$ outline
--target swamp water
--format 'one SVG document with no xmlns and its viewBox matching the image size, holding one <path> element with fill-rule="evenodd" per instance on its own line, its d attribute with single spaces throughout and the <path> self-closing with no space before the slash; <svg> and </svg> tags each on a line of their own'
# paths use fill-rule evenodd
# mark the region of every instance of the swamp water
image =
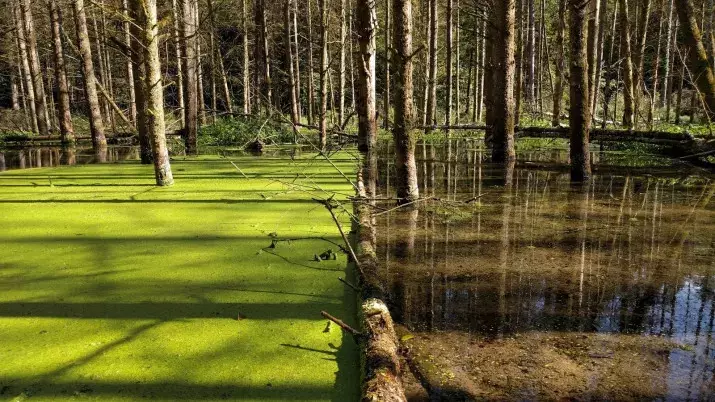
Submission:
<svg viewBox="0 0 715 402">
<path fill-rule="evenodd" d="M 448 395 L 491 400 L 573 399 L 580 400 L 712 400 L 715 396 L 715 215 L 713 175 L 705 170 L 659 161 L 640 161 L 635 168 L 619 165 L 630 159 L 619 154 L 595 153 L 596 169 L 590 185 L 577 188 L 570 185 L 565 151 L 519 153 L 515 169 L 506 170 L 487 162 L 488 154 L 478 148 L 478 143 L 459 141 L 448 146 L 418 146 L 418 168 L 421 195 L 439 198 L 418 203 L 416 209 L 376 212 L 378 254 L 395 321 L 410 358 L 412 372 Z M 389 149 L 383 148 L 379 161 L 378 198 L 393 195 L 394 174 Z M 412 400 L 427 398 L 413 377 L 405 382 Z"/>
</svg>

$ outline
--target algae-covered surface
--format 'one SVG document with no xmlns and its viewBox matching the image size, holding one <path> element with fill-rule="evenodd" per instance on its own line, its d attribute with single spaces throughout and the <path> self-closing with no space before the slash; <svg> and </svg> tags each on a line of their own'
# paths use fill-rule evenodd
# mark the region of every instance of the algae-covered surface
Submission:
<svg viewBox="0 0 715 402">
<path fill-rule="evenodd" d="M 249 156 L 182 158 L 172 161 L 176 184 L 169 188 L 155 188 L 152 167 L 129 161 L 108 164 L 17 170 L 0 172 L 0 400 L 54 400 L 77 399 L 132 400 L 147 398 L 162 400 L 349 400 L 357 398 L 359 386 L 357 347 L 319 315 L 323 309 L 354 324 L 354 296 L 337 278 L 345 276 L 346 258 L 341 252 L 336 260 L 314 261 L 314 255 L 330 249 L 338 252 L 341 240 L 329 214 L 312 199 L 318 186 L 322 197 L 337 192 L 339 198 L 352 193 L 352 187 L 335 168 L 314 155 L 282 154 L 262 157 Z M 332 157 L 337 167 L 351 176 L 356 161 L 346 153 Z M 293 240 L 276 242 L 271 249 L 272 238 Z"/>
<path fill-rule="evenodd" d="M 715 178 L 710 172 L 680 164 L 631 167 L 618 165 L 609 154 L 593 155 L 596 162 L 592 181 L 583 187 L 570 185 L 567 166 L 554 163 L 550 152 L 521 153 L 513 170 L 490 164 L 480 145 L 461 141 L 445 147 L 427 147 L 417 163 L 421 195 L 438 198 L 422 201 L 415 210 L 400 209 L 377 215 L 377 250 L 395 321 L 403 327 L 403 344 L 421 381 L 444 394 L 463 395 L 479 400 L 712 400 L 715 396 Z M 388 154 L 380 160 L 380 198 L 393 194 L 394 175 Z M 406 385 L 416 401 L 426 395 L 415 390 L 414 381 Z"/>
</svg>

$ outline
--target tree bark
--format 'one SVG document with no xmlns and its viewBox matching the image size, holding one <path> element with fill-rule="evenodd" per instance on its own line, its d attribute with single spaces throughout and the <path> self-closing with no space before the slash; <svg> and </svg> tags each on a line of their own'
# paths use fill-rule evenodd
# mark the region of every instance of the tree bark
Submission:
<svg viewBox="0 0 715 402">
<path fill-rule="evenodd" d="M 592 105 L 594 105 L 594 101 L 592 98 L 596 92 L 596 87 L 600 84 L 597 75 L 598 56 L 599 50 L 602 47 L 599 41 L 599 33 L 601 6 L 601 0 L 589 0 L 590 9 L 588 13 L 588 50 L 588 89 L 589 99 L 588 97 L 589 116 L 592 116 Z"/>
<path fill-rule="evenodd" d="M 251 113 L 250 66 L 250 64 L 248 34 L 248 4 L 247 0 L 242 0 L 241 6 L 242 18 L 242 57 L 243 91 L 243 113 L 248 116 Z"/>
<path fill-rule="evenodd" d="M 133 67 L 131 55 L 128 55 L 126 65 L 127 83 L 129 95 L 129 101 L 130 119 L 136 128 L 137 116 L 136 94 L 133 74 Z M 128 0 L 122 0 L 122 13 L 125 19 L 122 23 L 122 28 L 124 32 L 124 44 L 129 50 L 131 47 L 131 34 L 130 29 Z M 172 0 L 173 8 L 175 11 L 175 6 L 176 0 Z M 177 64 L 181 58 L 177 57 Z M 174 21 L 176 17 L 174 13 Z"/>
<path fill-rule="evenodd" d="M 674 0 L 666 0 L 670 3 L 668 14 L 668 19 L 666 33 L 666 40 L 664 56 L 664 60 L 665 62 L 663 70 L 663 82 L 661 86 L 660 101 L 660 107 L 664 106 L 669 95 L 670 87 L 670 82 L 671 50 L 671 39 L 673 36 L 673 20 Z"/>
<path fill-rule="evenodd" d="M 298 135 L 298 127 L 299 121 L 298 114 L 297 91 L 294 68 L 291 41 L 291 12 L 292 0 L 285 0 L 284 11 L 284 31 L 286 50 L 286 64 L 289 69 L 288 73 L 290 92 L 291 121 L 293 128 L 294 138 L 294 142 L 297 143 Z"/>
<path fill-rule="evenodd" d="M 198 115 L 199 101 L 203 102 L 198 93 L 197 68 L 197 34 L 196 5 L 195 0 L 181 0 L 182 12 L 182 17 L 181 32 L 182 42 L 184 94 L 185 109 L 183 133 L 187 155 L 197 155 L 197 149 Z"/>
<path fill-rule="evenodd" d="M 452 123 L 453 87 L 453 16 L 453 0 L 446 0 L 446 33 L 445 37 L 446 43 L 446 80 L 445 84 L 446 88 L 445 105 L 445 125 L 450 126 Z M 445 131 L 446 136 L 449 137 L 450 133 L 447 128 Z"/>
<path fill-rule="evenodd" d="M 621 50 L 623 61 L 623 74 L 624 88 L 623 92 L 624 100 L 623 125 L 630 129 L 634 128 L 635 124 L 634 95 L 634 78 L 631 45 L 631 31 L 628 6 L 628 0 L 618 0 L 620 9 L 621 39 Z"/>
<path fill-rule="evenodd" d="M 393 133 L 396 155 L 395 162 L 397 182 L 397 194 L 398 202 L 403 204 L 417 200 L 419 195 L 415 157 L 415 150 L 416 140 L 412 131 L 413 117 L 413 104 L 412 59 L 413 55 L 412 42 L 412 9 L 411 0 L 393 0 L 393 52 L 391 60 L 395 74 L 395 92 L 393 101 L 394 115 Z"/>
<path fill-rule="evenodd" d="M 428 87 L 429 85 L 427 104 L 427 112 L 426 125 L 436 125 L 436 111 L 437 101 L 436 97 L 437 93 L 437 54 L 438 50 L 437 45 L 438 19 L 437 0 L 429 0 L 430 16 L 430 20 L 429 24 L 430 28 L 429 47 L 429 70 Z"/>
<path fill-rule="evenodd" d="M 505 0 L 492 3 L 492 9 L 493 13 L 490 26 L 493 57 L 491 93 L 492 100 L 489 105 L 493 107 L 491 122 L 487 123 L 492 143 L 492 162 L 507 163 L 515 159 L 514 142 L 514 103 L 513 94 L 514 90 L 515 56 L 515 0 Z"/>
<path fill-rule="evenodd" d="M 708 120 L 712 122 L 715 115 L 715 78 L 712 67 L 710 66 L 707 53 L 701 39 L 701 32 L 694 14 L 693 6 L 691 0 L 676 0 L 678 5 L 677 10 L 684 39 L 690 59 L 690 69 L 691 75 L 694 79 L 700 96 L 702 98 Z"/>
<path fill-rule="evenodd" d="M 74 133 L 70 105 L 69 88 L 67 80 L 61 32 L 62 18 L 56 0 L 49 0 L 48 4 L 49 8 L 52 34 L 53 44 L 53 53 L 55 69 L 55 79 L 57 83 L 58 96 L 59 129 L 60 127 L 61 140 L 63 144 L 70 144 L 74 142 Z"/>
<path fill-rule="evenodd" d="M 528 3 L 528 17 L 527 40 L 527 70 L 525 98 L 530 107 L 533 107 L 533 103 L 535 99 L 535 79 L 536 57 L 536 31 L 535 0 L 526 0 Z"/>
<path fill-rule="evenodd" d="M 358 118 L 358 146 L 360 151 L 367 153 L 373 149 L 375 144 L 377 131 L 376 110 L 376 32 L 377 15 L 374 0 L 356 0 L 356 21 L 357 37 L 359 48 L 359 55 L 357 59 L 358 79 L 358 93 L 359 99 L 356 103 Z"/>
<path fill-rule="evenodd" d="M 31 77 L 33 84 L 34 94 L 38 131 L 40 135 L 49 135 L 50 126 L 49 121 L 49 117 L 44 89 L 43 76 L 40 65 L 33 19 L 32 15 L 31 4 L 29 0 L 20 0 L 24 32 L 27 43 L 27 51 Z"/>
<path fill-rule="evenodd" d="M 320 150 L 325 149 L 327 142 L 327 129 L 326 125 L 328 94 L 327 88 L 328 60 L 328 48 L 327 23 L 328 13 L 326 7 L 325 0 L 319 0 L 319 11 L 321 22 L 320 26 L 321 42 L 320 73 L 319 77 L 320 97 L 319 124 L 319 130 Z"/>
<path fill-rule="evenodd" d="M 641 100 L 645 92 L 644 71 L 644 59 L 651 6 L 651 0 L 642 0 L 638 24 L 639 28 L 636 49 L 634 53 L 634 63 L 635 67 L 634 76 L 634 108 L 636 116 L 634 124 L 636 127 L 638 124 L 638 115 L 641 109 Z"/>
<path fill-rule="evenodd" d="M 588 3 L 581 0 L 569 0 L 570 18 L 570 51 L 572 59 L 570 65 L 570 109 L 569 113 L 570 137 L 571 181 L 576 182 L 582 182 L 588 180 L 591 174 L 589 144 L 590 116 L 588 66 L 588 32 L 587 11 Z"/>
<path fill-rule="evenodd" d="M 23 98 L 28 105 L 30 114 L 29 118 L 31 127 L 33 132 L 38 132 L 38 121 L 33 84 L 32 75 L 28 58 L 27 49 L 27 44 L 21 9 L 18 3 L 13 2 L 13 12 L 15 23 L 16 36 L 18 51 L 20 58 L 21 69 L 24 85 Z"/>
<path fill-rule="evenodd" d="M 390 45 L 390 36 L 392 32 L 391 27 L 392 22 L 391 13 L 391 0 L 386 0 L 385 15 L 385 35 L 384 39 L 385 75 L 385 79 L 383 91 L 383 129 L 387 130 L 389 127 L 389 118 L 391 95 L 390 93 L 391 89 L 391 71 L 390 69 L 392 64 L 391 60 Z"/>
<path fill-rule="evenodd" d="M 311 6 L 312 0 L 307 0 L 308 37 L 308 105 L 307 109 L 308 113 L 308 124 L 312 126 L 314 119 L 315 94 L 314 75 L 315 71 L 314 64 L 313 36 L 312 29 L 312 17 Z"/>
<path fill-rule="evenodd" d="M 566 0 L 559 0 L 558 7 L 558 24 L 556 32 L 556 66 L 555 89 L 553 98 L 552 119 L 552 126 L 556 127 L 560 125 L 561 117 L 561 107 L 562 103 L 565 73 L 564 48 L 564 37 L 566 26 L 565 16 L 566 14 Z"/>
<path fill-rule="evenodd" d="M 144 36 L 143 29 L 146 25 L 146 15 L 142 8 L 141 0 L 133 0 L 129 10 L 131 19 L 133 22 L 130 26 L 131 40 L 130 44 L 131 48 L 132 74 L 134 82 L 136 107 L 137 111 L 136 126 L 138 135 L 140 150 L 140 159 L 142 164 L 153 164 L 153 154 L 149 134 L 147 117 L 147 89 L 145 85 L 146 69 L 144 46 L 142 39 Z"/>
<path fill-rule="evenodd" d="M 104 129 L 104 123 L 102 118 L 97 89 L 90 41 L 87 26 L 84 0 L 73 0 L 75 19 L 84 79 L 85 89 L 89 112 L 90 128 L 94 151 L 100 155 L 106 152 L 107 144 Z"/>
<path fill-rule="evenodd" d="M 132 0 L 135 15 L 139 16 L 139 22 L 143 23 L 141 31 L 140 41 L 143 54 L 143 59 L 145 66 L 143 80 L 143 84 L 147 98 L 146 127 L 151 143 L 156 183 L 159 186 L 169 186 L 173 184 L 173 179 L 166 142 L 164 112 L 164 93 L 161 75 L 161 68 L 159 54 L 159 36 L 156 0 Z"/>
<path fill-rule="evenodd" d="M 340 41 L 338 87 L 338 123 L 342 126 L 345 116 L 345 109 L 346 65 L 346 34 L 347 36 L 346 27 L 346 0 L 340 0 Z"/>
</svg>

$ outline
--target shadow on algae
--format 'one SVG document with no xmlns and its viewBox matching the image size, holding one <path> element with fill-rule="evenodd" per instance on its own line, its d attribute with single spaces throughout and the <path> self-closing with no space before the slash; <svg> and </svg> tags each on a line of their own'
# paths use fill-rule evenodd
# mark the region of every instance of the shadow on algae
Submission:
<svg viewBox="0 0 715 402">
<path fill-rule="evenodd" d="M 315 262 L 312 256 L 337 247 L 341 240 L 328 212 L 310 199 L 315 195 L 290 182 L 303 183 L 343 197 L 353 189 L 328 163 L 307 155 L 297 159 L 283 158 L 231 157 L 247 177 L 242 177 L 226 158 L 210 157 L 172 161 L 177 185 L 169 188 L 154 188 L 152 168 L 134 162 L 8 171 L 0 174 L 0 244 L 0 400 L 60 400 L 84 398 L 107 400 L 157 399 L 162 400 L 356 400 L 360 394 L 357 345 L 319 315 L 323 309 L 354 323 L 354 296 L 337 279 L 347 274 L 344 254 L 334 261 Z M 350 156 L 339 154 L 333 160 L 342 171 L 350 175 L 356 163 Z M 269 235 L 295 240 L 280 242 L 272 249 Z"/>
</svg>

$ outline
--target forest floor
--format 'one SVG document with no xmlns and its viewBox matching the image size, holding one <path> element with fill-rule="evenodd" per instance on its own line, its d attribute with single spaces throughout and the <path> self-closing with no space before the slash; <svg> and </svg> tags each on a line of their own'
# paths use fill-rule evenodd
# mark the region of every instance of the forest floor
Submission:
<svg viewBox="0 0 715 402">
<path fill-rule="evenodd" d="M 354 324 L 355 296 L 337 279 L 346 275 L 346 257 L 340 252 L 336 260 L 314 261 L 314 257 L 342 242 L 328 212 L 307 193 L 280 183 L 294 180 L 299 173 L 305 180 L 330 192 L 352 193 L 352 188 L 336 169 L 309 154 L 293 159 L 286 156 L 230 158 L 248 178 L 242 176 L 226 158 L 208 157 L 172 161 L 176 184 L 168 188 L 155 188 L 152 168 L 135 162 L 8 171 L 0 174 L 0 361 L 0 400 L 68 400 L 72 399 L 131 400 L 146 398 L 161 400 L 354 400 L 359 396 L 358 350 L 353 341 L 319 315 L 323 309 Z M 348 155 L 338 155 L 332 161 L 349 176 L 356 162 Z M 297 239 L 270 246 L 275 235 L 282 239 Z"/>
</svg>

